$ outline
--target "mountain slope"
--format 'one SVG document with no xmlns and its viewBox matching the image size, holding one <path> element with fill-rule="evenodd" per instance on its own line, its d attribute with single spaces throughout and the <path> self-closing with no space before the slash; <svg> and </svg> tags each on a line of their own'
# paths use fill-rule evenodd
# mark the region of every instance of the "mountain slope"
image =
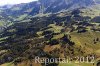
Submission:
<svg viewBox="0 0 100 66">
<path fill-rule="evenodd" d="M 94 4 L 96 3 L 92 0 L 87 0 L 89 1 L 85 0 L 80 0 L 82 1 L 78 0 L 38 0 L 40 1 L 30 2 L 32 3 L 21 4 L 15 5 L 10 8 L 9 8 L 3 12 L 9 15 L 10 15 L 14 16 L 12 15 L 16 16 L 17 14 L 17 16 L 21 14 L 24 14 L 25 12 L 29 13 L 28 10 L 32 9 L 33 10 L 32 13 L 34 13 L 30 15 L 34 15 L 39 13 L 39 10 L 40 12 L 42 8 L 44 13 L 52 12 L 52 13 L 60 11 L 64 9 L 77 8 L 86 7 Z M 74 7 L 75 6 L 77 7 Z"/>
<path fill-rule="evenodd" d="M 36 17 L 29 19 L 32 21 L 26 22 L 19 22 L 14 24 L 6 29 L 0 36 L 0 48 L 1 52 L 0 61 L 1 59 L 0 64 L 7 63 L 7 62 L 13 64 L 21 66 L 27 66 L 34 65 L 37 66 L 37 64 L 35 65 L 33 59 L 36 57 L 34 56 L 38 56 L 41 58 L 54 58 L 59 57 L 63 58 L 67 57 L 65 56 L 74 57 L 78 55 L 85 56 L 91 55 L 95 55 L 96 57 L 96 59 L 100 57 L 100 37 L 100 23 L 91 22 L 91 18 L 87 16 L 83 17 L 80 13 L 79 10 L 74 10 L 71 12 L 64 12 L 53 14 L 49 14 L 48 16 Z M 28 63 L 28 65 L 25 65 L 25 63 Z M 44 65 L 40 64 L 38 65 L 42 66 Z M 56 66 L 58 66 L 58 64 L 53 65 Z M 78 11 L 79 12 L 77 14 L 76 11 Z M 89 51 L 91 52 L 86 52 Z M 3 59 L 4 61 L 1 60 Z M 34 64 L 31 64 L 32 63 Z"/>
<path fill-rule="evenodd" d="M 7 5 L 0 7 L 0 18 L 1 16 L 0 21 L 1 23 L 3 20 L 4 23 L 9 25 L 11 23 L 18 22 L 19 21 L 26 20 L 31 17 L 39 14 L 41 15 L 41 12 L 43 14 L 52 13 L 56 13 L 61 11 L 70 10 L 68 11 L 79 8 L 85 9 L 89 9 L 87 8 L 89 7 L 93 8 L 93 10 L 97 10 L 95 9 L 94 8 L 94 7 L 90 7 L 92 6 L 97 4 L 98 2 L 99 4 L 99 0 L 40 0 L 38 1 L 34 1 L 29 3 L 25 3 L 13 5 Z M 94 6 L 96 7 L 95 8 L 100 9 L 100 7 L 97 7 L 100 5 Z M 0 29 L 5 27 L 3 25 Z"/>
<path fill-rule="evenodd" d="M 40 0 L 35 2 L 20 4 L 7 7 L 8 6 L 6 6 L 0 10 L 0 29 L 5 30 L 0 33 L 0 66 L 8 65 L 9 66 L 66 66 L 66 64 L 52 63 L 48 63 L 48 65 L 45 65 L 43 61 L 43 63 L 35 64 L 34 60 L 36 56 L 39 56 L 41 58 L 50 58 L 48 59 L 54 58 L 58 58 L 58 57 L 67 59 L 67 56 L 72 58 L 71 59 L 72 63 L 71 64 L 69 62 L 68 66 L 79 66 L 77 65 L 84 66 L 94 66 L 95 63 L 86 63 L 76 63 L 78 64 L 73 63 L 76 59 L 74 58 L 77 56 L 88 57 L 86 56 L 92 57 L 90 56 L 95 56 L 95 59 L 92 59 L 97 62 L 100 57 L 100 14 L 99 0 L 98 1 L 97 3 L 97 0 Z M 89 62 L 93 61 L 91 60 L 89 60 Z"/>
</svg>

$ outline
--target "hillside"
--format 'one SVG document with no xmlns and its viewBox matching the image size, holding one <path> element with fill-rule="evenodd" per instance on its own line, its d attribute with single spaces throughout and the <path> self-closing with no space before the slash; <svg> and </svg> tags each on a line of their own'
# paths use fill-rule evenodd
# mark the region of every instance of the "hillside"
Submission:
<svg viewBox="0 0 100 66">
<path fill-rule="evenodd" d="M 89 17 L 85 16 L 83 18 L 79 12 L 80 10 L 74 10 L 71 12 L 64 12 L 53 14 L 45 15 L 41 17 L 38 16 L 30 19 L 30 21 L 23 22 L 19 22 L 14 24 L 10 26 L 1 34 L 0 44 L 1 48 L 0 46 L 1 51 L 0 56 L 1 60 L 0 64 L 9 63 L 5 65 L 12 65 L 13 64 L 19 66 L 27 66 L 32 65 L 39 66 L 43 66 L 43 64 L 40 64 L 38 65 L 34 63 L 34 59 L 37 55 L 38 56 L 41 58 L 55 58 L 59 57 L 68 59 L 66 57 L 66 56 L 71 57 L 73 58 L 73 62 L 75 61 L 74 57 L 79 56 L 83 56 L 83 57 L 87 56 L 91 56 L 91 55 L 95 56 L 95 60 L 99 58 L 100 58 L 100 38 L 100 23 L 96 23 L 91 21 L 92 19 L 88 16 Z M 59 63 L 55 64 L 54 65 L 55 66 L 65 66 L 62 64 L 57 64 Z M 83 63 L 82 66 L 88 66 L 88 65 L 88 64 Z M 77 65 L 75 66 L 79 65 L 77 64 L 72 63 L 71 65 Z M 89 65 L 91 65 L 91 66 L 94 65 L 90 63 Z M 47 65 L 49 66 L 53 65 L 52 64 Z M 24 64 L 27 63 L 27 65 Z M 3 66 L 5 66 L 4 65 L 0 65 Z M 76 12 L 78 11 L 78 13 Z M 89 61 L 91 62 L 91 60 Z M 70 63 L 69 65 L 70 66 Z"/>
<path fill-rule="evenodd" d="M 0 7 L 0 22 L 4 21 L 3 22 L 3 25 L 0 25 L 0 29 L 3 29 L 1 30 L 0 31 L 1 32 L 7 28 L 9 25 L 10 23 L 10 25 L 14 23 L 23 21 L 24 20 L 28 20 L 28 19 L 33 17 L 33 16 L 52 13 L 62 12 L 67 10 L 68 11 L 73 10 L 79 8 L 77 9 L 82 9 L 82 11 L 86 12 L 81 15 L 86 15 L 90 16 L 89 15 L 93 18 L 93 17 L 100 16 L 100 11 L 99 11 L 100 9 L 99 4 L 99 0 L 94 0 L 96 1 L 92 0 L 87 0 L 89 1 L 85 0 L 81 0 L 83 1 L 77 0 L 40 0 L 38 1 L 34 1 L 29 3 L 25 3 L 13 5 L 7 5 Z M 6 28 L 5 27 L 6 24 Z"/>
<path fill-rule="evenodd" d="M 100 64 L 100 0 L 37 0 L 39 1 L 34 1 L 29 3 L 25 3 L 12 5 L 7 5 L 0 7 L 0 66 L 99 66 Z M 41 58 L 39 59 L 47 59 L 60 58 L 64 58 L 62 59 L 57 59 L 56 61 L 60 60 L 58 61 L 65 62 L 62 60 L 66 60 L 68 62 L 66 63 L 58 63 L 60 62 L 54 63 L 47 63 L 47 65 L 44 63 L 49 60 L 41 60 L 42 63 L 35 63 L 35 57 L 37 57 L 37 56 Z"/>
<path fill-rule="evenodd" d="M 2 22 L 5 22 L 2 24 L 7 24 L 8 26 L 11 22 L 11 24 L 17 22 L 25 20 L 27 20 L 27 19 L 32 17 L 36 15 L 43 14 L 52 13 L 56 13 L 60 11 L 63 11 L 70 10 L 68 11 L 79 8 L 82 9 L 86 9 L 85 11 L 89 10 L 89 12 L 85 14 L 89 15 L 92 17 L 93 15 L 92 16 L 90 15 L 93 14 L 96 12 L 95 16 L 94 17 L 99 15 L 100 13 L 99 11 L 100 9 L 99 5 L 96 4 L 99 4 L 99 0 L 94 0 L 96 1 L 92 0 L 87 0 L 89 1 L 85 0 L 81 0 L 83 1 L 77 0 L 40 0 L 38 1 L 34 1 L 29 3 L 25 3 L 13 5 L 7 5 L 0 7 L 0 22 L 4 21 Z M 2 29 L 3 27 L 3 30 L 5 26 L 1 26 L 0 24 L 0 29 Z M 91 13 L 91 9 L 93 10 L 92 13 Z M 90 9 L 87 7 L 91 7 L 91 8 Z M 90 6 L 94 6 L 92 7 Z"/>
</svg>

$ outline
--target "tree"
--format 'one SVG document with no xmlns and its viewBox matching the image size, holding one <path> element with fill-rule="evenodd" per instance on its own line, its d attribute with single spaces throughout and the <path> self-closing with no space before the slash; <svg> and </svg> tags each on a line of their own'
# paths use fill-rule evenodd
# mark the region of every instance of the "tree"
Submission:
<svg viewBox="0 0 100 66">
<path fill-rule="evenodd" d="M 48 30 L 50 31 L 45 31 L 41 34 L 44 35 L 52 34 L 54 32 L 52 31 Z"/>
<path fill-rule="evenodd" d="M 97 38 L 96 41 L 99 41 L 99 38 Z"/>
<path fill-rule="evenodd" d="M 69 44 L 71 46 L 75 44 L 74 42 L 70 41 L 70 38 L 69 40 L 68 35 L 64 35 L 61 39 L 64 44 Z"/>
<path fill-rule="evenodd" d="M 59 42 L 57 39 L 53 39 L 49 41 L 50 46 L 51 45 L 55 45 L 60 43 Z"/>
</svg>

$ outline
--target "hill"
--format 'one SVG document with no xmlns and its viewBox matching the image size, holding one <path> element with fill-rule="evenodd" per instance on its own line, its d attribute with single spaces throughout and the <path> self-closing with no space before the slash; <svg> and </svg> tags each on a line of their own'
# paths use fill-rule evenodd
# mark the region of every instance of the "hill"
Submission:
<svg viewBox="0 0 100 66">
<path fill-rule="evenodd" d="M 92 22 L 90 17 L 88 16 L 81 16 L 80 12 L 79 11 L 81 10 L 74 10 L 70 12 L 62 12 L 54 14 L 45 15 L 41 17 L 40 16 L 36 16 L 36 17 L 30 19 L 30 21 L 19 22 L 14 24 L 10 26 L 1 34 L 0 45 L 0 49 L 1 51 L 0 56 L 0 60 L 1 60 L 0 64 L 7 63 L 11 65 L 13 64 L 16 65 L 22 66 L 36 65 L 38 65 L 34 63 L 34 59 L 37 55 L 38 56 L 41 58 L 55 58 L 59 57 L 62 58 L 71 57 L 73 62 L 75 61 L 74 57 L 79 56 L 84 56 L 82 57 L 91 56 L 95 56 L 95 62 L 96 60 L 96 59 L 100 58 L 100 48 L 99 44 L 100 44 L 100 23 L 98 23 Z M 59 66 L 57 65 L 63 66 L 65 65 L 61 64 L 63 65 L 56 63 L 58 64 L 54 64 L 54 66 Z M 39 66 L 43 66 L 43 64 L 39 64 Z M 88 66 L 88 64 L 83 64 L 83 66 L 87 65 Z M 72 65 L 79 65 L 73 63 Z M 93 65 L 93 63 L 88 63 L 91 65 Z M 48 66 L 52 65 L 53 64 L 49 64 Z M 25 64 L 25 63 L 29 63 L 26 65 Z M 92 62 L 91 59 L 90 62 Z M 70 63 L 69 65 L 70 66 Z"/>
<path fill-rule="evenodd" d="M 98 0 L 40 0 L 38 1 L 31 2 L 29 3 L 25 3 L 13 5 L 6 5 L 2 7 L 0 7 L 0 66 L 67 66 L 79 66 L 77 65 L 84 66 L 96 66 L 96 64 L 99 64 L 100 56 L 100 1 Z M 48 59 L 57 58 L 65 58 L 66 62 L 68 60 L 69 62 L 64 64 L 60 63 L 48 63 L 48 65 L 45 65 L 45 61 L 41 62 L 43 63 L 36 64 L 34 60 L 37 56 L 41 58 L 41 59 L 50 58 Z M 59 60 L 62 61 L 64 60 Z"/>
</svg>

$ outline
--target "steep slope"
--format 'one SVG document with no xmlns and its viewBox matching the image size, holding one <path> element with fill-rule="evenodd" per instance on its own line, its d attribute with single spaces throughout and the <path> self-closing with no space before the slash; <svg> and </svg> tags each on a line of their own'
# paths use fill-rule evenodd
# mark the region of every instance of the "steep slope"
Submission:
<svg viewBox="0 0 100 66">
<path fill-rule="evenodd" d="M 95 58 L 94 61 L 100 58 L 100 13 L 99 0 L 40 0 L 35 2 L 19 4 L 11 6 L 5 6 L 1 8 L 0 13 L 0 28 L 4 32 L 0 33 L 0 61 L 0 66 L 8 65 L 9 66 L 15 66 L 13 65 L 20 66 L 62 66 L 66 66 L 66 64 L 52 63 L 48 63 L 48 65 L 44 65 L 44 61 L 42 64 L 36 64 L 34 63 L 34 59 L 37 55 L 38 56 L 41 58 L 56 58 L 60 57 L 62 58 L 71 57 L 72 63 L 70 64 L 69 62 L 68 66 L 79 66 L 77 65 L 84 66 L 93 66 L 94 62 L 92 65 L 91 63 L 87 64 L 80 64 L 82 63 L 76 64 L 72 62 L 76 61 L 74 57 L 79 56 L 85 57 L 87 56 L 91 57 L 92 55 L 96 57 Z M 90 63 L 93 60 L 89 60 Z M 3 65 L 1 65 L 1 64 L 5 64 Z"/>
<path fill-rule="evenodd" d="M 14 22 L 12 23 L 20 21 L 25 20 L 31 17 L 42 13 L 43 14 L 52 13 L 56 13 L 60 11 L 70 10 L 68 11 L 79 8 L 86 9 L 89 7 L 93 8 L 90 6 L 95 5 L 98 3 L 99 5 L 99 0 L 40 0 L 38 1 L 34 1 L 29 3 L 25 3 L 13 5 L 7 5 L 0 7 L 0 17 L 2 17 L 0 20 L 1 23 L 2 21 L 3 20 L 5 24 L 9 24 L 9 22 Z M 100 5 L 96 6 L 95 8 L 99 9 L 100 7 L 97 7 Z M 95 10 L 94 7 L 93 10 Z"/>
<path fill-rule="evenodd" d="M 38 14 L 41 9 L 43 9 L 44 14 L 45 13 L 52 12 L 52 13 L 60 11 L 64 9 L 70 9 L 74 8 L 72 9 L 78 8 L 85 7 L 95 4 L 94 0 L 87 0 L 89 1 L 85 0 L 80 0 L 82 1 L 78 0 L 41 0 L 37 1 L 29 3 L 23 4 L 13 5 L 13 6 L 9 8 L 9 5 L 8 8 L 7 7 L 6 5 L 4 8 L 6 7 L 7 10 L 6 10 L 3 12 L 7 14 L 8 15 L 14 16 L 18 15 L 16 16 L 24 14 L 25 12 L 29 14 L 31 11 L 31 9 L 33 9 L 32 14 L 29 15 L 33 15 Z"/>
<path fill-rule="evenodd" d="M 32 21 L 26 22 L 22 22 L 16 23 L 5 30 L 6 31 L 2 33 L 0 37 L 1 37 L 0 42 L 0 51 L 1 49 L 0 56 L 0 64 L 7 63 L 11 65 L 27 66 L 34 65 L 34 61 L 35 56 L 39 56 L 41 58 L 55 58 L 59 57 L 64 58 L 62 57 L 66 58 L 66 56 L 72 57 L 73 58 L 78 55 L 83 56 L 88 56 L 95 55 L 97 60 L 100 56 L 100 37 L 100 23 L 97 23 L 91 22 L 91 18 L 90 18 L 87 16 L 84 17 L 79 14 L 82 13 L 78 11 L 80 10 L 74 10 L 71 12 L 63 12 L 54 14 L 50 14 L 47 16 L 40 17 L 36 17 L 29 19 Z M 53 66 L 58 66 L 58 64 L 54 64 Z M 43 64 L 39 64 L 39 66 L 43 66 Z M 87 64 L 87 66 L 90 65 L 92 66 L 92 64 Z M 51 64 L 52 65 L 47 65 L 49 66 L 53 65 Z M 24 64 L 27 63 L 27 65 Z M 89 51 L 91 52 L 86 52 Z M 36 66 L 37 66 L 37 64 L 35 65 Z M 68 65 L 70 66 L 70 64 Z M 73 63 L 72 65 L 74 65 Z M 77 11 L 79 12 L 76 12 Z M 73 60 L 74 62 L 74 59 Z"/>
</svg>

